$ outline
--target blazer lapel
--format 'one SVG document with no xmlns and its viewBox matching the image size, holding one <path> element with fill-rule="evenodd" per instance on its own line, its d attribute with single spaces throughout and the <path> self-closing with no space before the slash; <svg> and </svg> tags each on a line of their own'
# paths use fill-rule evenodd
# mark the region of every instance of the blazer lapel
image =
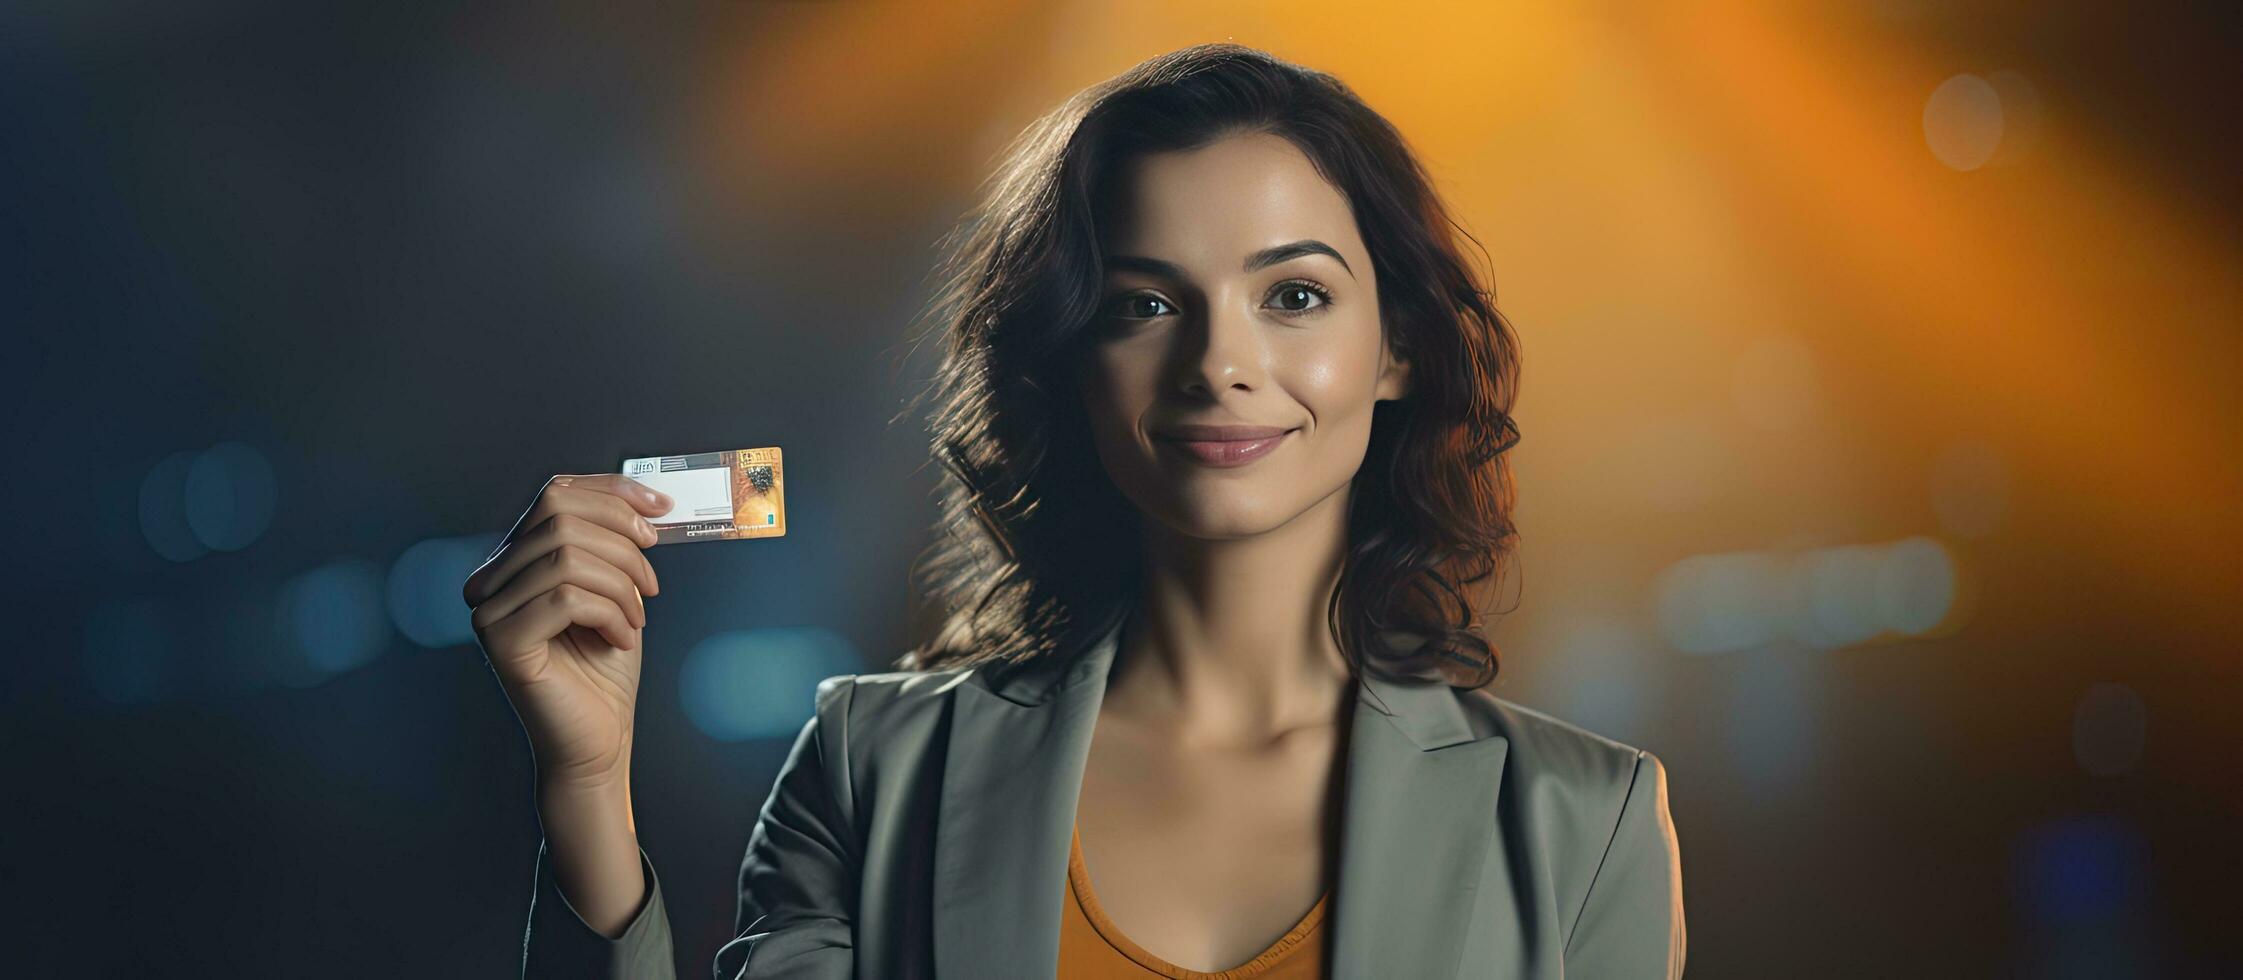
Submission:
<svg viewBox="0 0 2243 980">
<path fill-rule="evenodd" d="M 1116 651 L 1119 619 L 1070 665 L 1055 657 L 975 682 L 976 669 L 957 682 L 935 836 L 932 919 L 936 974 L 945 978 L 1038 978 L 1054 976 L 1073 822 L 1107 670 Z"/>
<path fill-rule="evenodd" d="M 1453 690 L 1446 684 L 1391 681 L 1365 674 L 1351 724 L 1346 763 L 1340 863 L 1329 935 L 1332 976 L 1455 977 L 1465 970 L 1460 958 L 1466 936 L 1493 928 L 1515 928 L 1515 917 L 1494 908 L 1476 909 L 1476 902 L 1509 903 L 1510 895 L 1477 895 L 1491 839 L 1497 834 L 1496 809 L 1509 741 L 1496 733 L 1475 737 Z M 1489 938 L 1500 946 L 1516 942 L 1497 935 Z M 1372 693 L 1394 714 L 1381 714 Z"/>
<path fill-rule="evenodd" d="M 934 958 L 938 977 L 1051 977 L 1055 972 L 1070 839 L 1091 739 L 1122 622 L 1118 617 L 1073 661 L 1053 657 L 1002 671 L 970 671 L 957 680 L 934 841 L 932 898 Z M 1465 934 L 1511 920 L 1491 913 L 1474 914 L 1491 836 L 1508 741 L 1497 734 L 1476 738 L 1447 684 L 1390 681 L 1365 675 L 1348 736 L 1340 857 L 1329 938 L 1333 976 L 1457 976 Z"/>
</svg>

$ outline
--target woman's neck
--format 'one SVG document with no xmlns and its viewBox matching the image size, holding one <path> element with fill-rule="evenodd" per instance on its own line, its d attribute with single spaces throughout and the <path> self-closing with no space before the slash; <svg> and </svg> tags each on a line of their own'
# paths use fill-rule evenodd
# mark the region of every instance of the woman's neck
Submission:
<svg viewBox="0 0 2243 980">
<path fill-rule="evenodd" d="M 1143 584 L 1117 650 L 1102 709 L 1130 720 L 1156 723 L 1180 740 L 1213 744 L 1259 743 L 1293 729 L 1334 723 L 1352 690 L 1352 679 L 1328 624 L 1327 605 L 1345 556 L 1348 493 L 1343 488 L 1281 527 L 1247 538 L 1213 540 L 1177 535 L 1149 521 Z"/>
</svg>

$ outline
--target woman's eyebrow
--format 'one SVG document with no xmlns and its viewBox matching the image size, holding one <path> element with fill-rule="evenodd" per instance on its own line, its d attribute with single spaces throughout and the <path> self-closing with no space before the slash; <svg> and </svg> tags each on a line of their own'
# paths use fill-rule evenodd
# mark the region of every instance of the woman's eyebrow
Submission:
<svg viewBox="0 0 2243 980">
<path fill-rule="evenodd" d="M 1275 264 L 1306 255 L 1319 254 L 1328 256 L 1339 262 L 1352 278 L 1354 274 L 1345 259 L 1331 246 L 1316 240 L 1300 240 L 1259 250 L 1247 256 L 1241 269 L 1249 273 Z M 1132 271 L 1179 280 L 1186 278 L 1181 267 L 1165 261 L 1148 257 L 1127 255 L 1110 255 L 1105 258 L 1105 264 L 1111 271 Z"/>
</svg>

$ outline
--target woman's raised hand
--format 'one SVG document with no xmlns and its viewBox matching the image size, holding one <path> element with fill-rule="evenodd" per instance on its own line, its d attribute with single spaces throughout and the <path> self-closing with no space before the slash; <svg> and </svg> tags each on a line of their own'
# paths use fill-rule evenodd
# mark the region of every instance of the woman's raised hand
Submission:
<svg viewBox="0 0 2243 980">
<path fill-rule="evenodd" d="M 552 476 L 497 550 L 464 582 L 463 599 L 473 610 L 472 627 L 530 739 L 540 785 L 627 786 L 635 706 L 642 665 L 641 635 L 647 619 L 643 596 L 659 593 L 658 581 L 642 550 L 656 542 L 656 531 L 646 518 L 668 512 L 674 501 L 627 477 L 611 474 Z"/>
</svg>

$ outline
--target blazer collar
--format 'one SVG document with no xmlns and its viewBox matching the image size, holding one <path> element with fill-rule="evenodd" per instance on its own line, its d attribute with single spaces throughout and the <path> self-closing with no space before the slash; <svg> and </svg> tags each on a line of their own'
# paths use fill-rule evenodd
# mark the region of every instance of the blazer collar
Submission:
<svg viewBox="0 0 2243 980">
<path fill-rule="evenodd" d="M 1055 975 L 1072 828 L 1094 726 L 1125 616 L 1116 614 L 1076 656 L 1046 657 L 1024 664 L 969 670 L 955 685 L 933 854 L 933 952 L 939 976 L 1044 977 Z M 1459 976 L 1466 934 L 1516 928 L 1515 917 L 1477 912 L 1476 902 L 1506 903 L 1507 894 L 1478 895 L 1488 861 L 1508 743 L 1500 734 L 1475 734 L 1454 690 L 1444 683 L 1387 680 L 1363 674 L 1348 736 L 1339 866 L 1327 936 L 1333 975 Z"/>
</svg>

